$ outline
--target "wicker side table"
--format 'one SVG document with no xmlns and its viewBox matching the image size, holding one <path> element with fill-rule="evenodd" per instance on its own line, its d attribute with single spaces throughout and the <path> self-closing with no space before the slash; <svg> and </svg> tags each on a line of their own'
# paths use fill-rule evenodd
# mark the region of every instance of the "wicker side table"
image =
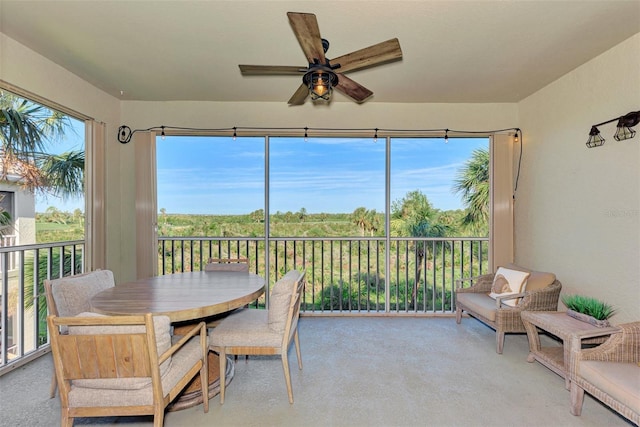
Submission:
<svg viewBox="0 0 640 427">
<path fill-rule="evenodd" d="M 521 316 L 527 333 L 530 350 L 527 360 L 530 364 L 536 360 L 565 379 L 565 389 L 570 389 L 569 366 L 569 359 L 574 341 L 581 344 L 598 344 L 603 342 L 614 332 L 618 331 L 618 327 L 606 327 L 600 328 L 569 316 L 565 312 L 533 311 L 522 311 Z M 562 347 L 541 347 L 538 328 L 564 341 Z M 600 332 L 596 338 L 592 333 L 588 339 L 580 340 L 573 340 L 572 338 L 586 331 Z"/>
</svg>

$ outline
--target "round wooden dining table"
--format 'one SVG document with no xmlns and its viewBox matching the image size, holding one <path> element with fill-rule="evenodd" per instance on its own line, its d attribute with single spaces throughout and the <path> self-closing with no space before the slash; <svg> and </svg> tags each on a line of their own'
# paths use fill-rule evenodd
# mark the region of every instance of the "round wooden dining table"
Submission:
<svg viewBox="0 0 640 427">
<path fill-rule="evenodd" d="M 95 295 L 91 300 L 92 311 L 109 315 L 126 315 L 150 313 L 168 316 L 175 326 L 193 324 L 214 316 L 229 312 L 253 302 L 265 292 L 265 279 L 257 275 L 245 272 L 198 271 L 171 274 L 141 279 L 131 282 L 118 284 Z M 174 403 L 169 406 L 167 410 L 179 410 L 191 407 L 201 403 L 200 380 L 197 376 Z M 217 354 L 209 351 L 209 398 L 219 393 L 219 363 Z M 227 384 L 233 377 L 233 361 L 231 361 L 226 372 Z"/>
<path fill-rule="evenodd" d="M 151 313 L 168 316 L 172 322 L 194 321 L 230 311 L 243 306 L 255 300 L 264 293 L 265 280 L 258 275 L 244 272 L 198 271 L 164 275 L 141 279 L 131 282 L 118 284 L 95 295 L 90 301 L 93 311 L 109 315 L 126 315 Z"/>
</svg>

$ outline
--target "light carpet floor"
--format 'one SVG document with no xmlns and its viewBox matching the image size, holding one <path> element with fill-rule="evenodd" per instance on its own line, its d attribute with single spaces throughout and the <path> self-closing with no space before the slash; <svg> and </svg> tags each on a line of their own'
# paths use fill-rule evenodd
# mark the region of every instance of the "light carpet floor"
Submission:
<svg viewBox="0 0 640 427">
<path fill-rule="evenodd" d="M 528 343 L 525 334 L 507 335 L 502 356 L 495 353 L 495 332 L 474 319 L 466 318 L 458 326 L 453 318 L 302 317 L 299 326 L 304 370 L 298 370 L 294 348 L 289 352 L 295 404 L 289 405 L 280 359 L 276 357 L 251 357 L 247 364 L 242 357 L 236 364 L 234 377 L 227 389 L 225 404 L 220 406 L 218 396 L 211 398 L 209 412 L 205 415 L 202 405 L 165 415 L 165 426 L 334 426 L 339 427 L 386 426 L 630 426 L 629 422 L 586 394 L 582 416 L 576 417 L 569 413 L 570 398 L 563 379 L 538 363 L 527 363 Z M 0 426 L 59 426 L 59 398 L 49 399 L 48 392 L 52 366 L 51 356 L 47 355 L 0 378 Z M 150 417 L 76 419 L 75 426 L 120 425 L 133 427 L 153 425 Z M 547 337 L 542 337 L 545 345 L 560 345 Z"/>
</svg>

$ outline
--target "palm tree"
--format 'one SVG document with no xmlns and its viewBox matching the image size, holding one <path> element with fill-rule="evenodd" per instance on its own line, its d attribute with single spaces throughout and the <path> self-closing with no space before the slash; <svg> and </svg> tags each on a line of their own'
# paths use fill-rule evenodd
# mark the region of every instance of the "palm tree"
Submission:
<svg viewBox="0 0 640 427">
<path fill-rule="evenodd" d="M 466 212 L 462 219 L 462 225 L 469 227 L 475 232 L 484 234 L 488 233 L 489 206 L 489 153 L 488 149 L 478 149 L 473 151 L 472 156 L 458 172 L 454 187 L 454 192 L 461 194 L 462 201 L 466 208 Z"/>
<path fill-rule="evenodd" d="M 367 228 L 370 232 L 370 236 L 374 236 L 376 232 L 378 232 L 383 225 L 383 216 L 377 213 L 375 209 L 366 212 L 367 219 Z"/>
<path fill-rule="evenodd" d="M 298 213 L 298 217 L 300 221 L 300 222 L 304 222 L 306 219 L 308 215 L 306 208 L 302 207 Z"/>
<path fill-rule="evenodd" d="M 396 233 L 401 236 L 424 237 L 445 237 L 449 232 L 451 227 L 438 221 L 440 213 L 438 209 L 433 208 L 427 197 L 419 189 L 408 193 L 404 198 L 399 201 L 395 201 L 392 205 L 391 224 Z M 419 282 L 420 282 L 424 259 L 428 252 L 428 248 L 425 241 L 414 241 L 414 248 L 416 255 L 416 276 L 413 288 L 411 304 L 415 307 Z"/>
<path fill-rule="evenodd" d="M 0 179 L 6 179 L 9 174 L 16 175 L 23 186 L 31 191 L 39 191 L 64 198 L 82 195 L 84 188 L 84 181 L 83 177 L 85 156 L 83 151 L 72 151 L 61 154 L 51 154 L 46 152 L 47 146 L 59 141 L 71 127 L 69 117 L 61 113 L 4 91 L 0 91 Z M 7 212 L 0 212 L 0 216 L 6 220 Z"/>
<path fill-rule="evenodd" d="M 250 213 L 251 220 L 256 223 L 259 223 L 264 221 L 264 211 L 263 209 L 259 209 Z"/>
<path fill-rule="evenodd" d="M 351 215 L 352 222 L 360 228 L 361 235 L 364 236 L 366 228 L 368 221 L 368 210 L 364 207 L 357 207 Z"/>
</svg>

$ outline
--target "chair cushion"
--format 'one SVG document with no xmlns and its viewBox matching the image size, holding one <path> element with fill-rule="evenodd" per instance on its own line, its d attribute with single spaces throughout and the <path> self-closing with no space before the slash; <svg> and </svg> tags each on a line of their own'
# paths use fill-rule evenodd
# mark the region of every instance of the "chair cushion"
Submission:
<svg viewBox="0 0 640 427">
<path fill-rule="evenodd" d="M 267 310 L 257 309 L 245 309 L 226 318 L 215 328 L 209 334 L 209 345 L 213 347 L 232 347 L 236 346 L 251 347 L 281 347 L 283 342 L 283 337 L 282 332 L 277 332 L 269 327 Z"/>
<path fill-rule="evenodd" d="M 84 274 L 59 278 L 51 281 L 51 291 L 60 317 L 71 317 L 83 312 L 87 312 L 91 311 L 90 299 L 98 293 L 115 285 L 113 274 L 110 270 L 97 270 L 92 272 Z"/>
<path fill-rule="evenodd" d="M 552 273 L 544 272 L 532 271 L 527 281 L 526 286 L 526 290 L 529 291 L 541 290 L 554 283 L 556 279 L 556 275 Z"/>
<path fill-rule="evenodd" d="M 495 300 L 498 296 L 504 296 L 521 292 L 525 283 L 530 275 L 530 273 L 503 267 L 499 267 L 496 272 L 492 286 L 492 290 L 488 295 Z M 518 303 L 518 298 L 504 300 L 503 303 L 514 306 Z"/>
<path fill-rule="evenodd" d="M 131 389 L 140 389 L 151 384 L 151 377 L 143 377 L 141 378 L 114 378 L 74 380 L 72 383 L 80 387 L 88 388 L 128 390 Z M 117 326 L 106 325 L 102 326 L 73 326 L 69 327 L 69 334 L 74 335 L 111 334 L 121 334 L 144 333 L 146 330 L 143 325 L 121 325 Z M 170 320 L 168 316 L 155 316 L 153 317 L 157 351 L 159 356 L 171 347 Z M 162 376 L 166 374 L 172 363 L 172 357 L 170 357 L 160 365 L 160 375 Z M 108 317 L 97 313 L 88 312 L 83 312 L 76 317 Z"/>
<path fill-rule="evenodd" d="M 495 322 L 497 309 L 495 300 L 483 293 L 456 293 L 456 302 L 459 306 L 466 307 L 469 311 L 480 315 L 493 322 Z"/>
<path fill-rule="evenodd" d="M 153 404 L 153 398 L 150 378 L 148 385 L 139 389 L 129 389 L 87 388 L 78 386 L 76 381 L 72 382 L 72 386 L 69 395 L 69 407 L 122 406 L 137 406 Z M 162 376 L 162 387 L 164 396 L 168 394 L 197 362 L 202 359 L 202 353 L 199 336 L 195 336 L 172 355 L 172 363 L 166 374 Z"/>
<path fill-rule="evenodd" d="M 543 289 L 548 286 L 552 284 L 556 279 L 556 275 L 553 273 L 537 271 L 534 271 L 518 265 L 514 264 L 508 264 L 507 267 L 511 269 L 522 271 L 531 273 L 528 278 L 522 291 L 533 291 Z"/>
<path fill-rule="evenodd" d="M 284 332 L 291 299 L 297 280 L 298 281 L 300 274 L 297 270 L 292 270 L 288 272 L 278 281 L 274 285 L 269 296 L 268 325 L 273 331 L 281 333 Z"/>
<path fill-rule="evenodd" d="M 634 363 L 626 363 L 595 361 L 580 361 L 579 369 L 581 378 L 612 397 L 617 401 L 632 409 L 635 413 L 640 413 L 640 368 Z"/>
</svg>

